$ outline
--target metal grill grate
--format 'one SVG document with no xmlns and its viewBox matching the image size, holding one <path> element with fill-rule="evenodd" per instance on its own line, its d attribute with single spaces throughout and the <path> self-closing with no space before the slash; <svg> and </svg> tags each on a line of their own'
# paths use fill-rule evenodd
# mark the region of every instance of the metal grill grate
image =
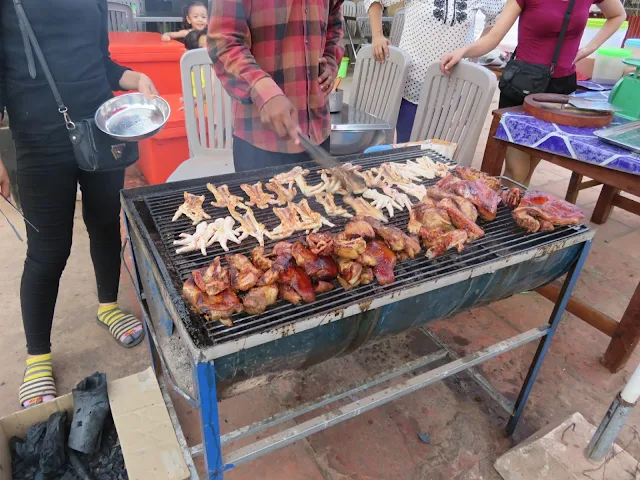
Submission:
<svg viewBox="0 0 640 480">
<path fill-rule="evenodd" d="M 500 204 L 497 218 L 491 222 L 478 221 L 486 235 L 466 247 L 462 253 L 451 251 L 434 260 L 429 260 L 422 254 L 411 260 L 399 263 L 395 270 L 396 280 L 392 285 L 380 286 L 376 282 L 347 291 L 339 287 L 330 292 L 317 295 L 316 303 L 296 305 L 281 301 L 260 315 L 236 314 L 233 318 L 234 326 L 226 327 L 217 322 L 211 322 L 191 312 L 189 319 L 184 319 L 188 331 L 193 332 L 193 343 L 199 347 L 207 347 L 241 338 L 246 335 L 259 333 L 316 315 L 333 311 L 389 293 L 405 289 L 428 279 L 433 279 L 572 236 L 588 229 L 584 226 L 560 228 L 552 232 L 529 234 L 518 228 L 513 220 L 509 209 Z M 177 208 L 183 201 L 184 188 L 167 186 L 162 192 L 143 196 L 162 243 L 156 246 L 166 262 L 166 266 L 173 278 L 175 290 L 181 292 L 183 281 L 187 279 L 191 271 L 208 265 L 215 256 L 226 254 L 219 245 L 208 249 L 208 255 L 202 256 L 200 252 L 176 255 L 172 242 L 183 232 L 192 232 L 195 228 L 185 216 L 175 222 L 170 221 Z M 410 152 L 404 151 L 385 155 L 369 156 L 352 162 L 368 169 L 387 161 L 401 161 L 422 156 L 426 153 L 418 151 Z M 210 203 L 214 198 L 204 184 L 191 181 L 193 185 L 186 188 L 189 193 L 206 196 L 205 209 L 212 219 L 228 215 L 228 210 L 213 207 Z M 269 179 L 252 174 L 235 174 L 228 176 L 218 184 L 226 183 L 231 193 L 246 198 L 246 194 L 240 188 L 240 184 Z M 254 208 L 255 218 L 271 230 L 280 222 L 270 209 L 261 210 Z M 241 253 L 247 255 L 257 246 L 257 241 L 250 237 L 240 245 L 230 243 L 230 253 Z M 406 231 L 408 212 L 397 212 L 388 223 Z M 306 164 L 311 171 L 307 178 L 308 183 L 313 186 L 321 181 L 315 164 Z M 329 218 L 336 227 L 326 228 L 321 231 L 340 232 L 349 219 L 339 218 Z M 324 209 L 313 199 L 307 199 L 314 210 L 324 213 Z M 446 162 L 445 158 L 433 153 L 428 153 L 433 159 Z M 265 244 L 268 252 L 275 242 L 267 240 Z M 433 185 L 438 179 L 423 182 L 425 186 Z M 336 203 L 343 206 L 340 195 L 335 195 Z M 294 201 L 306 198 L 299 193 Z M 295 236 L 286 240 L 296 241 Z"/>
</svg>

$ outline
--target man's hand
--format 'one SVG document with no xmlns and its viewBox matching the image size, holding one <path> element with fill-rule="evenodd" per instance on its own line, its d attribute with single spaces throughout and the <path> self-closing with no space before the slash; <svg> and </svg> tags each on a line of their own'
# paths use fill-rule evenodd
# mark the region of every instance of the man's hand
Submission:
<svg viewBox="0 0 640 480">
<path fill-rule="evenodd" d="M 270 129 L 275 132 L 278 136 L 288 138 L 294 142 L 298 142 L 297 134 L 298 128 L 297 110 L 289 100 L 283 95 L 277 95 L 265 103 L 260 111 L 260 117 L 263 124 Z"/>
<path fill-rule="evenodd" d="M 318 78 L 318 82 L 320 86 L 322 92 L 326 100 L 331 92 L 336 78 L 336 71 L 332 67 L 328 65 L 327 59 L 325 57 L 321 57 L 319 61 L 320 74 Z"/>
<path fill-rule="evenodd" d="M 381 35 L 377 35 L 372 38 L 373 53 L 375 60 L 383 64 L 390 55 L 388 46 L 392 43 L 390 40 Z"/>
<path fill-rule="evenodd" d="M 8 173 L 2 161 L 0 156 L 0 194 L 8 200 L 10 196 L 10 181 Z"/>
</svg>

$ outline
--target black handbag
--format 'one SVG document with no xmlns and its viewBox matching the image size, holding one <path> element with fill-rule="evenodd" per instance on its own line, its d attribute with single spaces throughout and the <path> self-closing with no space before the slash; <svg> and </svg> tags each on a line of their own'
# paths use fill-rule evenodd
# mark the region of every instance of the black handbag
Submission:
<svg viewBox="0 0 640 480">
<path fill-rule="evenodd" d="M 74 152 L 78 167 L 83 170 L 92 172 L 122 169 L 134 164 L 139 159 L 138 142 L 123 142 L 104 133 L 96 126 L 94 118 L 86 118 L 74 121 L 71 118 L 59 92 L 20 0 L 13 0 L 22 34 L 31 76 L 35 79 L 35 68 L 31 51 L 32 47 L 45 75 L 58 107 L 59 112 L 63 117 Z"/>
<path fill-rule="evenodd" d="M 508 62 L 503 70 L 502 76 L 499 82 L 499 89 L 504 95 L 519 103 L 523 103 L 526 96 L 530 94 L 545 92 L 551 79 L 557 62 L 572 13 L 573 8 L 575 4 L 575 0 L 570 0 L 564 16 L 562 25 L 552 59 L 550 66 L 525 62 L 517 59 L 517 48 L 513 56 Z"/>
</svg>

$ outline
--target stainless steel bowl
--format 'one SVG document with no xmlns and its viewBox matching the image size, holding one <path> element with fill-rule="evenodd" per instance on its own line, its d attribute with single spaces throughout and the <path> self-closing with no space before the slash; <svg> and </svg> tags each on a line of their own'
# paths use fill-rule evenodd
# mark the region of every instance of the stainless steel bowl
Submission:
<svg viewBox="0 0 640 480">
<path fill-rule="evenodd" d="M 337 113 L 341 111 L 343 104 L 343 91 L 339 89 L 332 91 L 329 95 L 329 101 L 330 113 Z"/>
<path fill-rule="evenodd" d="M 97 111 L 95 115 L 95 123 L 101 131 L 121 141 L 140 141 L 151 137 L 159 132 L 165 125 L 170 115 L 170 105 L 162 98 L 158 96 L 148 100 L 142 93 L 129 93 L 111 99 L 104 103 Z"/>
</svg>

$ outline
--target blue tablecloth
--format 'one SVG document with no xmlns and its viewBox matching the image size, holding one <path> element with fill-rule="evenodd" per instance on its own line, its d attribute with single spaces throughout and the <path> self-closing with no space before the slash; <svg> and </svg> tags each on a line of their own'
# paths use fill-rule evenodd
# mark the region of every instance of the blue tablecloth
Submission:
<svg viewBox="0 0 640 480">
<path fill-rule="evenodd" d="M 515 144 L 525 146 L 560 155 L 593 164 L 633 174 L 640 175 L 640 155 L 599 140 L 593 133 L 597 129 L 591 128 L 579 128 L 560 125 L 540 120 L 525 113 L 504 113 L 502 117 L 495 137 Z M 614 120 L 612 127 L 617 123 L 627 123 L 623 120 Z"/>
</svg>

